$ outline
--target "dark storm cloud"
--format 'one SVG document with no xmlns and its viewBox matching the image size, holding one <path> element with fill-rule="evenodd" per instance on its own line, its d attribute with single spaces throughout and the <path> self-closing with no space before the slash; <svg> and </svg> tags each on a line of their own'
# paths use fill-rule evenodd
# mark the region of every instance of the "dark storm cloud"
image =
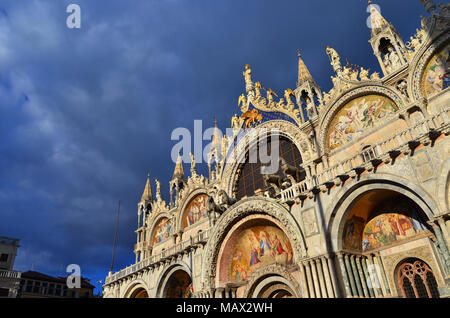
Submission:
<svg viewBox="0 0 450 318">
<path fill-rule="evenodd" d="M 331 86 L 332 70 L 324 49 L 326 45 L 332 45 L 348 62 L 379 71 L 368 41 L 370 32 L 366 25 L 366 1 L 269 1 L 263 0 L 241 1 L 170 0 L 160 1 L 25 1 L 5 0 L 0 5 L 0 193 L 1 213 L 0 234 L 20 238 L 22 242 L 15 268 L 25 271 L 31 268 L 50 274 L 61 274 L 69 263 L 81 264 L 82 273 L 96 280 L 103 279 L 109 269 L 117 201 L 121 200 L 121 218 L 116 270 L 133 262 L 132 248 L 135 238 L 136 206 L 144 187 L 147 170 L 160 180 L 166 193 L 173 168 L 169 152 L 174 142 L 170 140 L 172 130 L 178 127 L 193 128 L 193 119 L 203 119 L 205 128 L 213 124 L 213 116 L 217 116 L 219 125 L 224 129 L 237 111 L 237 98 L 244 90 L 242 74 L 244 64 L 249 63 L 252 67 L 254 79 L 280 93 L 288 87 L 295 88 L 297 69 L 296 48 L 300 49 L 304 60 L 318 84 L 327 91 Z M 418 1 L 380 1 L 382 13 L 407 39 L 420 24 L 419 15 L 425 13 Z M 70 3 L 80 4 L 83 22 L 79 31 L 66 28 L 66 6 Z"/>
</svg>

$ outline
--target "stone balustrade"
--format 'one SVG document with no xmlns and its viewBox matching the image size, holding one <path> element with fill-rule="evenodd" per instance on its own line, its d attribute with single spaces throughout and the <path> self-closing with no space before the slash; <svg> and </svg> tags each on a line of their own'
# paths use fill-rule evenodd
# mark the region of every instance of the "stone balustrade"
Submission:
<svg viewBox="0 0 450 318">
<path fill-rule="evenodd" d="M 129 266 L 113 274 L 108 276 L 105 280 L 105 286 L 112 283 L 127 276 L 134 274 L 144 269 L 165 261 L 182 253 L 189 252 L 190 250 L 202 245 L 206 244 L 208 238 L 210 234 L 210 230 L 206 230 L 198 233 L 197 235 L 172 246 L 165 250 L 155 255 L 151 255 L 143 260 L 135 264 Z"/>
<path fill-rule="evenodd" d="M 21 272 L 12 270 L 0 270 L 0 279 L 20 279 L 21 277 Z"/>
<path fill-rule="evenodd" d="M 290 187 L 281 191 L 281 202 L 292 202 L 299 197 L 302 200 L 310 195 L 314 190 L 328 188 L 341 183 L 346 179 L 357 175 L 366 170 L 371 171 L 382 162 L 388 163 L 393 160 L 402 153 L 409 154 L 416 147 L 420 144 L 428 144 L 440 135 L 449 133 L 450 122 L 449 117 L 450 107 L 417 123 L 413 124 L 406 129 L 382 141 L 363 149 L 361 152 L 330 167 L 321 172 L 293 185 Z"/>
</svg>

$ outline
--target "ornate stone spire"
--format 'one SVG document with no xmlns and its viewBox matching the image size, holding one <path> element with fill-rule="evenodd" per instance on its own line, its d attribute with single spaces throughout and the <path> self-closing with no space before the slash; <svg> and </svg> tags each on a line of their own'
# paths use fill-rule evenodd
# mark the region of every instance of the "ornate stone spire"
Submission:
<svg viewBox="0 0 450 318">
<path fill-rule="evenodd" d="M 371 3 L 373 2 L 369 0 L 368 5 L 369 3 L 370 17 L 371 25 L 372 35 L 377 34 L 383 27 L 388 26 L 390 25 L 387 21 L 381 14 L 378 10 L 376 6 Z"/>
<path fill-rule="evenodd" d="M 150 174 L 148 173 L 147 179 L 144 191 L 141 198 L 141 201 L 151 201 L 153 200 L 152 196 L 152 192 L 150 182 Z"/>
<path fill-rule="evenodd" d="M 172 180 L 179 179 L 184 179 L 184 171 L 181 157 L 180 152 L 179 152 L 173 175 Z"/>
<path fill-rule="evenodd" d="M 302 58 L 301 59 L 301 55 L 298 49 L 297 48 L 298 58 L 298 76 L 297 87 L 301 86 L 305 81 L 309 81 L 314 82 L 314 81 Z"/>
</svg>

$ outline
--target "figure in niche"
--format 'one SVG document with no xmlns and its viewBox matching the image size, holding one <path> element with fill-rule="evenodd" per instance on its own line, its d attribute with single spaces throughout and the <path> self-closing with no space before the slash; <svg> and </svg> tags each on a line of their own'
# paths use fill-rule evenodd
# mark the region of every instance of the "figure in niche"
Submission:
<svg viewBox="0 0 450 318">
<path fill-rule="evenodd" d="M 392 45 L 388 47 L 388 52 L 389 60 L 391 64 L 392 70 L 394 70 L 400 66 L 401 65 L 401 61 L 398 55 L 394 50 L 393 46 Z"/>
<path fill-rule="evenodd" d="M 383 62 L 386 72 L 389 73 L 392 71 L 393 67 L 391 61 L 389 59 L 388 55 L 385 55 L 384 58 Z"/>
<path fill-rule="evenodd" d="M 399 81 L 397 85 L 397 89 L 406 97 L 409 98 L 409 96 L 407 90 L 407 82 L 404 80 L 400 80 L 402 81 Z"/>
</svg>

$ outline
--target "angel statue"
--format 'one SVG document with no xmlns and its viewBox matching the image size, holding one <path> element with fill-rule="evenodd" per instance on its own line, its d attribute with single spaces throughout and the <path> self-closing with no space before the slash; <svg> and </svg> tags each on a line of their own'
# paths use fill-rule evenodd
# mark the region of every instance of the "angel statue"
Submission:
<svg viewBox="0 0 450 318">
<path fill-rule="evenodd" d="M 262 86 L 260 82 L 256 82 L 255 85 L 255 99 L 258 100 L 261 98 L 261 94 L 260 91 L 262 88 Z"/>
<path fill-rule="evenodd" d="M 236 114 L 232 117 L 231 122 L 231 126 L 233 130 L 239 128 L 241 121 L 240 117 L 236 116 L 238 115 Z"/>
<path fill-rule="evenodd" d="M 291 96 L 295 96 L 294 91 L 293 93 L 292 89 L 288 88 L 289 89 L 285 90 L 285 94 L 284 95 L 287 102 L 287 108 L 290 112 L 291 111 L 293 110 L 295 106 L 290 97 Z"/>
<path fill-rule="evenodd" d="M 273 95 L 277 96 L 278 98 L 278 96 L 273 90 L 269 88 L 268 90 L 267 88 L 267 93 L 268 107 L 273 107 L 275 103 L 274 104 L 274 100 Z"/>
<path fill-rule="evenodd" d="M 380 77 L 378 72 L 374 72 L 371 76 L 370 79 L 373 80 L 380 80 Z"/>
<path fill-rule="evenodd" d="M 238 106 L 240 106 L 241 112 L 245 112 L 246 111 L 248 106 L 247 104 L 247 100 L 245 95 L 243 94 L 241 94 L 238 99 Z M 241 105 L 242 103 L 242 107 Z"/>
<path fill-rule="evenodd" d="M 369 80 L 368 73 L 369 75 L 369 70 L 367 70 L 362 67 L 361 66 L 360 75 L 360 79 L 361 81 L 365 81 Z"/>
</svg>

